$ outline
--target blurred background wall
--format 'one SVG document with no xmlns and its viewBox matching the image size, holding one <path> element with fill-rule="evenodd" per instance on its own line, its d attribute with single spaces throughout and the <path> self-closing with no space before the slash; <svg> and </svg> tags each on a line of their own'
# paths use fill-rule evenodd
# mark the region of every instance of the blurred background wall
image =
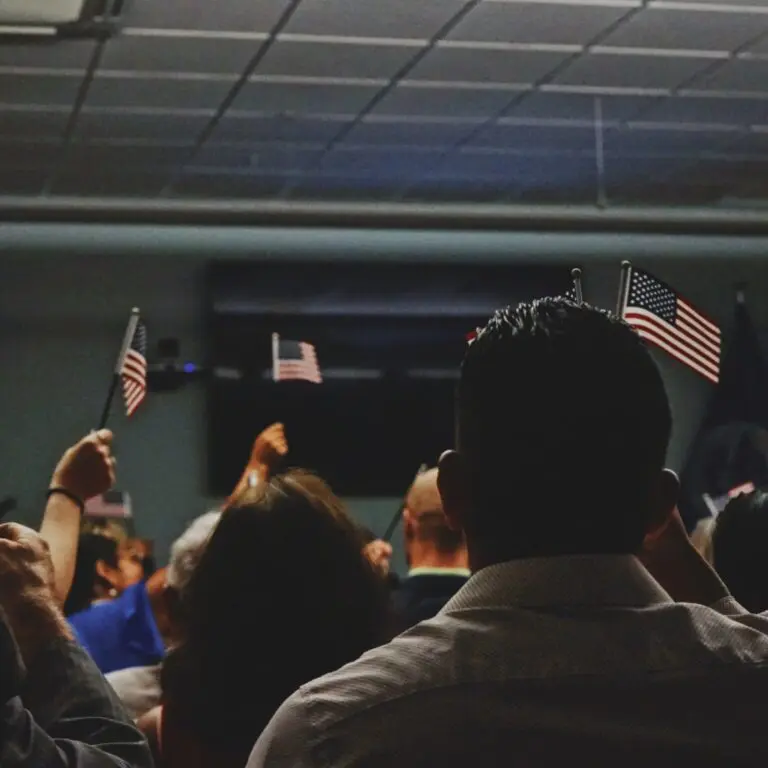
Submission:
<svg viewBox="0 0 768 768">
<path fill-rule="evenodd" d="M 609 309 L 615 305 L 620 260 L 627 257 L 665 280 L 728 329 L 733 303 L 734 283 L 748 282 L 748 303 L 757 328 L 765 335 L 768 330 L 768 308 L 763 300 L 768 288 L 768 265 L 757 259 L 766 242 L 614 235 L 604 236 L 442 233 L 239 230 L 227 233 L 211 229 L 47 226 L 5 227 L 0 235 L 0 494 L 14 496 L 20 501 L 19 520 L 37 525 L 50 472 L 63 449 L 97 423 L 128 310 L 138 304 L 153 337 L 179 337 L 184 358 L 200 363 L 204 354 L 205 264 L 211 258 L 405 259 L 537 262 L 545 260 L 584 264 L 586 299 Z M 131 493 L 138 533 L 155 540 L 160 562 L 166 559 L 168 547 L 189 520 L 217 502 L 206 495 L 205 385 L 196 382 L 175 393 L 153 394 L 134 420 L 127 424 L 117 406 L 111 423 L 117 434 L 120 486 Z M 655 353 L 665 378 L 677 419 L 668 462 L 679 469 L 711 389 L 705 380 L 665 355 Z M 348 499 L 353 514 L 376 532 L 382 532 L 400 499 Z M 397 568 L 404 568 L 398 532 L 395 537 Z"/>
</svg>

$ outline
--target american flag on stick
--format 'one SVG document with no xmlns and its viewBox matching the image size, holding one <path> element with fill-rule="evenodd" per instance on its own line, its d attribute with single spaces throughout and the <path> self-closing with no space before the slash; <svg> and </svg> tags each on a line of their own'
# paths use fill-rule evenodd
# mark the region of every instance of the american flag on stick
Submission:
<svg viewBox="0 0 768 768">
<path fill-rule="evenodd" d="M 719 327 L 710 321 L 668 285 L 644 271 L 631 268 L 622 316 L 627 323 L 635 328 L 641 337 L 656 345 L 712 382 L 717 383 L 719 376 L 721 349 L 721 333 Z"/>
<path fill-rule="evenodd" d="M 322 375 L 320 370 L 315 347 L 307 342 L 281 339 L 279 335 L 275 333 L 272 337 L 273 365 L 273 380 L 277 382 L 288 380 L 301 380 L 318 384 L 322 383 Z"/>
<path fill-rule="evenodd" d="M 147 363 L 146 359 L 147 343 L 146 325 L 139 319 L 132 339 L 126 351 L 121 367 L 120 373 L 127 416 L 131 417 L 145 399 L 147 390 Z"/>
</svg>

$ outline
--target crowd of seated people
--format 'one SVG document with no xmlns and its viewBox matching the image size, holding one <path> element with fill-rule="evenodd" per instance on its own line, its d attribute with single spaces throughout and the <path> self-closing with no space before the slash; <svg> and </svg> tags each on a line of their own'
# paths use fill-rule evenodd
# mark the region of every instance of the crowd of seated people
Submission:
<svg viewBox="0 0 768 768">
<path fill-rule="evenodd" d="M 759 491 L 733 500 L 714 523 L 706 560 L 690 540 L 676 511 L 677 477 L 664 466 L 673 418 L 659 371 L 636 332 L 608 313 L 562 299 L 546 299 L 497 312 L 466 350 L 457 397 L 457 445 L 415 481 L 403 504 L 403 536 L 409 572 L 399 583 L 388 577 L 392 547 L 357 527 L 323 480 L 303 470 L 275 471 L 288 449 L 279 424 L 260 437 L 238 488 L 222 509 L 195 520 L 173 545 L 168 567 L 134 583 L 115 543 L 79 533 L 82 504 L 115 482 L 110 432 L 95 432 L 66 452 L 53 475 L 40 534 L 12 523 L 0 526 L 0 767 L 41 766 L 211 768 L 342 768 L 354 766 L 604 766 L 758 766 L 768 755 L 762 736 L 761 695 L 768 673 L 768 580 L 765 575 L 766 496 Z"/>
</svg>

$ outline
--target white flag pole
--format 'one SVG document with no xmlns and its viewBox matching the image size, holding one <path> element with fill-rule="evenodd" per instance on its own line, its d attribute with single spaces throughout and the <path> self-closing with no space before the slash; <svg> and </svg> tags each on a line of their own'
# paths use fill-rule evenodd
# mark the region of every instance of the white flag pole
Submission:
<svg viewBox="0 0 768 768">
<path fill-rule="evenodd" d="M 272 337 L 272 346 L 273 368 L 273 381 L 278 382 L 278 369 L 279 347 L 279 334 L 273 332 Z"/>
</svg>

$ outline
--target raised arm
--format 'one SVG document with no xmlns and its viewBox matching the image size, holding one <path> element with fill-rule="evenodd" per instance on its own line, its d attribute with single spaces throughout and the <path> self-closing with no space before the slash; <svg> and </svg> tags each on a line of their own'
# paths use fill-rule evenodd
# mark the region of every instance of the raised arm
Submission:
<svg viewBox="0 0 768 768">
<path fill-rule="evenodd" d="M 288 444 L 285 436 L 283 423 L 274 423 L 265 429 L 259 434 L 254 442 L 249 460 L 238 483 L 230 496 L 229 501 L 233 500 L 249 487 L 254 480 L 266 480 L 274 470 L 279 460 L 288 453 Z"/>
<path fill-rule="evenodd" d="M 39 534 L 48 544 L 55 571 L 55 595 L 60 604 L 64 603 L 69 592 L 74 574 L 83 508 L 86 501 L 110 489 L 115 482 L 115 461 L 111 454 L 112 433 L 107 430 L 100 430 L 89 435 L 66 451 L 55 468 L 50 485 L 49 494 Z"/>
</svg>

